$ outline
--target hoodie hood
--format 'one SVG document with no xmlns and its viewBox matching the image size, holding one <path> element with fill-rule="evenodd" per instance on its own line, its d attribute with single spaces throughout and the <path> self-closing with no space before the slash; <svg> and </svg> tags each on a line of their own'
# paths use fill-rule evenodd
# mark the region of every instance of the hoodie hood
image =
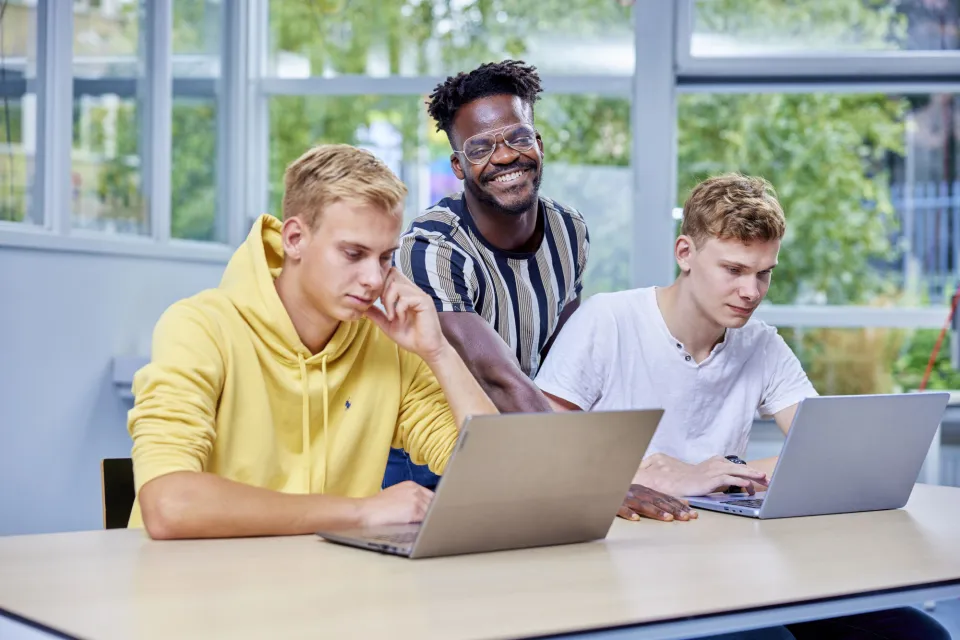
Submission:
<svg viewBox="0 0 960 640">
<path fill-rule="evenodd" d="M 276 217 L 262 214 L 255 222 L 243 245 L 237 250 L 226 268 L 220 287 L 256 335 L 280 361 L 297 366 L 301 399 L 301 446 L 300 457 L 306 492 L 325 492 L 329 459 L 329 413 L 330 381 L 327 368 L 344 354 L 361 332 L 362 324 L 370 321 L 341 322 L 328 343 L 318 354 L 312 354 L 302 342 L 276 290 L 275 279 L 281 273 L 283 265 L 282 224 Z M 316 488 L 312 483 L 316 461 L 311 451 L 311 395 L 310 386 L 311 370 L 319 370 L 322 404 L 322 440 L 323 454 L 321 459 L 320 484 Z"/>
<path fill-rule="evenodd" d="M 302 342 L 275 288 L 275 278 L 281 273 L 283 265 L 282 222 L 272 215 L 262 215 L 254 223 L 246 239 L 230 260 L 218 287 L 228 298 L 254 332 L 280 360 L 290 363 L 304 361 L 309 364 L 325 359 L 329 363 L 339 358 L 349 347 L 367 321 L 341 322 L 331 339 L 320 353 L 312 355 Z"/>
</svg>

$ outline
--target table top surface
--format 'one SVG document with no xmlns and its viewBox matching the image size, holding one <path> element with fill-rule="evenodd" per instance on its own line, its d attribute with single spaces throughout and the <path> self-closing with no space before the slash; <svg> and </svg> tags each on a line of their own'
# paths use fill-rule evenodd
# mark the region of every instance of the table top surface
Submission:
<svg viewBox="0 0 960 640">
<path fill-rule="evenodd" d="M 154 542 L 137 530 L 113 530 L 0 538 L 0 609 L 64 633 L 85 638 L 315 637 L 319 631 L 330 637 L 453 638 L 521 637 L 616 627 L 887 590 L 960 581 L 960 489 L 917 485 L 905 510 L 762 521 L 704 511 L 690 523 L 629 522 L 617 519 L 606 540 L 582 544 L 412 561 L 337 545 L 312 536 L 202 541 Z"/>
</svg>

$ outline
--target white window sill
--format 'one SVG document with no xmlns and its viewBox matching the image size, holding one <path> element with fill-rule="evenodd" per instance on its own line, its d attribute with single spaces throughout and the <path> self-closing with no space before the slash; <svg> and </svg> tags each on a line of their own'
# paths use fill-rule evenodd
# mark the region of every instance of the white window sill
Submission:
<svg viewBox="0 0 960 640">
<path fill-rule="evenodd" d="M 879 307 L 836 305 L 775 305 L 763 302 L 756 312 L 755 317 L 771 325 L 787 327 L 810 327 L 847 328 L 879 327 L 940 329 L 946 320 L 949 310 L 946 306 L 914 307 Z"/>
<path fill-rule="evenodd" d="M 221 243 L 175 240 L 161 243 L 149 237 L 126 235 L 114 235 L 95 232 L 75 230 L 67 235 L 56 234 L 45 228 L 29 224 L 13 223 L 0 223 L 0 250 L 7 247 L 33 250 L 151 258 L 191 262 L 226 264 L 235 249 Z"/>
</svg>

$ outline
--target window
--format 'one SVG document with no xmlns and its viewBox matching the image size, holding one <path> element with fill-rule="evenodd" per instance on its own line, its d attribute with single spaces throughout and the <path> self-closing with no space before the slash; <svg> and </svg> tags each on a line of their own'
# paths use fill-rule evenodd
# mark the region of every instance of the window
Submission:
<svg viewBox="0 0 960 640">
<path fill-rule="evenodd" d="M 0 120 L 0 222 L 41 223 L 42 213 L 33 209 L 31 193 L 33 188 L 37 153 L 37 105 L 35 89 L 36 49 L 36 8 L 24 2 L 10 2 L 5 4 L 0 22 Z"/>
<path fill-rule="evenodd" d="M 960 49 L 960 0 L 806 0 L 800 3 L 789 0 L 695 0 L 691 53 L 695 56 L 738 56 L 792 53 L 796 54 L 916 50 L 929 51 Z"/>
<path fill-rule="evenodd" d="M 770 180 L 778 192 L 787 217 L 788 231 L 768 299 L 774 303 L 900 306 L 939 304 L 950 299 L 960 277 L 960 99 L 954 94 L 891 95 L 871 93 L 703 94 L 683 94 L 679 100 L 679 204 L 692 187 L 707 175 L 731 171 L 760 175 Z"/>
<path fill-rule="evenodd" d="M 633 34 L 630 0 L 572 0 L 541 2 L 522 0 L 399 0 L 391 3 L 378 0 L 352 0 L 348 2 L 303 2 L 299 0 L 271 0 L 270 5 L 270 40 L 269 73 L 279 77 L 328 76 L 346 74 L 377 76 L 404 75 L 448 75 L 483 63 L 513 56 L 534 64 L 545 74 L 631 74 L 634 67 Z"/>
<path fill-rule="evenodd" d="M 225 6 L 220 2 L 209 0 L 175 0 L 173 7 L 173 82 L 171 196 L 171 238 L 226 242 L 226 212 L 218 215 L 217 188 L 218 145 L 221 141 L 218 130 L 222 49 L 221 28 Z"/>
<path fill-rule="evenodd" d="M 74 4 L 74 110 L 72 164 L 72 227 L 119 233 L 148 234 L 150 230 L 148 209 L 142 186 L 144 96 L 143 63 L 145 46 L 141 28 L 142 8 L 138 2 Z"/>
</svg>

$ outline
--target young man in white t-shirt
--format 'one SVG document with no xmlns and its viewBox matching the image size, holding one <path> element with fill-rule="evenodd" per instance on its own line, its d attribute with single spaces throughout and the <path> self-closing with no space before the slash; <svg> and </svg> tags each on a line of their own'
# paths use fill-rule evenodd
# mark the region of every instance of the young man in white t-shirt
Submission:
<svg viewBox="0 0 960 640">
<path fill-rule="evenodd" d="M 799 401 L 816 393 L 795 356 L 774 328 L 750 317 L 767 292 L 785 230 L 783 211 L 764 181 L 738 176 L 724 176 L 707 180 L 695 188 L 685 205 L 681 234 L 675 241 L 675 256 L 681 273 L 672 285 L 595 295 L 569 320 L 537 377 L 537 384 L 557 408 L 576 410 L 663 407 L 664 415 L 635 481 L 673 495 L 700 495 L 735 484 L 752 492 L 754 483 L 764 484 L 777 458 L 754 461 L 747 465 L 733 463 L 724 456 L 744 457 L 755 414 L 771 416 L 786 433 Z"/>
<path fill-rule="evenodd" d="M 749 492 L 766 485 L 776 463 L 775 457 L 742 464 L 755 415 L 772 416 L 785 434 L 802 399 L 816 394 L 799 361 L 773 327 L 750 318 L 768 291 L 786 227 L 784 215 L 771 186 L 765 180 L 734 174 L 708 179 L 695 188 L 685 204 L 681 232 L 673 247 L 680 272 L 675 282 L 666 288 L 645 288 L 593 296 L 567 321 L 535 380 L 556 410 L 664 408 L 665 413 L 633 482 L 676 496 L 700 495 L 738 485 Z M 949 634 L 934 620 L 915 609 L 908 608 L 788 626 L 794 637 L 949 638 Z M 623 508 L 621 516 L 636 519 Z"/>
</svg>

